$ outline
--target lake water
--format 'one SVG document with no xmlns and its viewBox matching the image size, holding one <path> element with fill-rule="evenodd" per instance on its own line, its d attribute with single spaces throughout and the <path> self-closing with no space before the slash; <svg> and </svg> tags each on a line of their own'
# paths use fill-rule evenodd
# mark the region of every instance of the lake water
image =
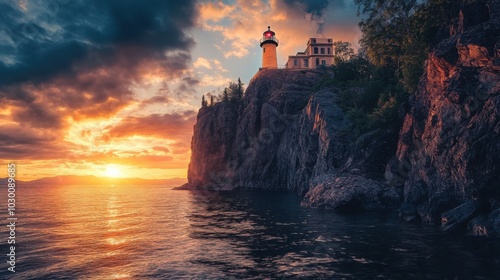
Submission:
<svg viewBox="0 0 500 280">
<path fill-rule="evenodd" d="M 293 194 L 285 193 L 244 192 L 220 194 L 179 191 L 157 186 L 79 186 L 29 187 L 17 186 L 17 197 L 16 274 L 7 271 L 7 229 L 2 225 L 0 253 L 3 257 L 0 278 L 11 279 L 500 279 L 500 241 L 480 239 L 442 233 L 437 227 L 413 225 L 401 222 L 395 213 L 367 213 L 347 216 L 301 208 L 299 198 Z M 0 195 L 2 203 L 0 219 L 6 224 L 6 189 L 2 188 Z"/>
</svg>

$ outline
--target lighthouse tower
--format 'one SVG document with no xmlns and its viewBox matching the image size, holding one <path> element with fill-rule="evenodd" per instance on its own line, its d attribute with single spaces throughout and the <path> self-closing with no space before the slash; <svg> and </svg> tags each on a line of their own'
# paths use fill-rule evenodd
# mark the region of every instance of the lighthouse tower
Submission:
<svg viewBox="0 0 500 280">
<path fill-rule="evenodd" d="M 275 32 L 274 32 L 270 30 L 270 26 L 268 26 L 268 30 L 263 33 L 263 37 L 260 41 L 260 45 L 262 49 L 263 54 L 262 57 L 262 68 L 277 68 L 277 54 L 276 49 L 278 45 L 279 41 L 278 40 L 275 36 Z"/>
</svg>

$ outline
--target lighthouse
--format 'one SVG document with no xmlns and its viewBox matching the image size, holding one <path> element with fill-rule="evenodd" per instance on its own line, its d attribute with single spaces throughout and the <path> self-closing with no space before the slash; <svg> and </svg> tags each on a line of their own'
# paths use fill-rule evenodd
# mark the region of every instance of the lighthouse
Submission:
<svg viewBox="0 0 500 280">
<path fill-rule="evenodd" d="M 275 32 L 271 31 L 270 26 L 268 26 L 268 30 L 264 32 L 263 33 L 263 37 L 260 41 L 260 47 L 261 45 L 263 55 L 262 56 L 262 68 L 277 68 L 277 54 L 276 49 L 278 45 L 279 41 L 278 40 L 275 36 Z"/>
</svg>

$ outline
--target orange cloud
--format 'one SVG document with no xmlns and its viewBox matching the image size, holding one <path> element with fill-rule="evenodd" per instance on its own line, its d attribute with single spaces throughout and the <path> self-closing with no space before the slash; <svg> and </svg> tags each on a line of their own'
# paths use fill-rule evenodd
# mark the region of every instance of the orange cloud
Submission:
<svg viewBox="0 0 500 280">
<path fill-rule="evenodd" d="M 167 139 L 178 141 L 182 141 L 189 138 L 192 135 L 193 127 L 196 121 L 196 111 L 186 111 L 182 113 L 162 114 L 164 115 L 156 114 L 141 117 L 135 116 L 129 116 L 116 125 L 106 128 L 106 133 L 107 137 L 114 138 L 131 136 L 136 135 L 161 137 Z"/>
</svg>

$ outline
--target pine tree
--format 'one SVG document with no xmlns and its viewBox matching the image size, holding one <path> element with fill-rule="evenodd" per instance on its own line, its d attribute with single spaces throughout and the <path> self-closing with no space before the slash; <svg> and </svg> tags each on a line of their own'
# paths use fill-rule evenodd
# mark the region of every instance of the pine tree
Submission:
<svg viewBox="0 0 500 280">
<path fill-rule="evenodd" d="M 210 97 L 210 106 L 213 106 L 214 102 L 214 97 L 212 94 Z"/>
<path fill-rule="evenodd" d="M 238 78 L 238 82 L 237 86 L 238 84 L 237 91 L 237 100 L 239 101 L 243 99 L 243 83 L 242 83 L 240 78 Z"/>
<path fill-rule="evenodd" d="M 223 97 L 222 101 L 224 102 L 228 102 L 229 100 L 228 90 L 226 87 L 224 90 Z"/>
<path fill-rule="evenodd" d="M 202 99 L 202 108 L 205 107 L 207 107 L 207 103 L 205 99 L 205 97 L 203 94 Z"/>
</svg>

